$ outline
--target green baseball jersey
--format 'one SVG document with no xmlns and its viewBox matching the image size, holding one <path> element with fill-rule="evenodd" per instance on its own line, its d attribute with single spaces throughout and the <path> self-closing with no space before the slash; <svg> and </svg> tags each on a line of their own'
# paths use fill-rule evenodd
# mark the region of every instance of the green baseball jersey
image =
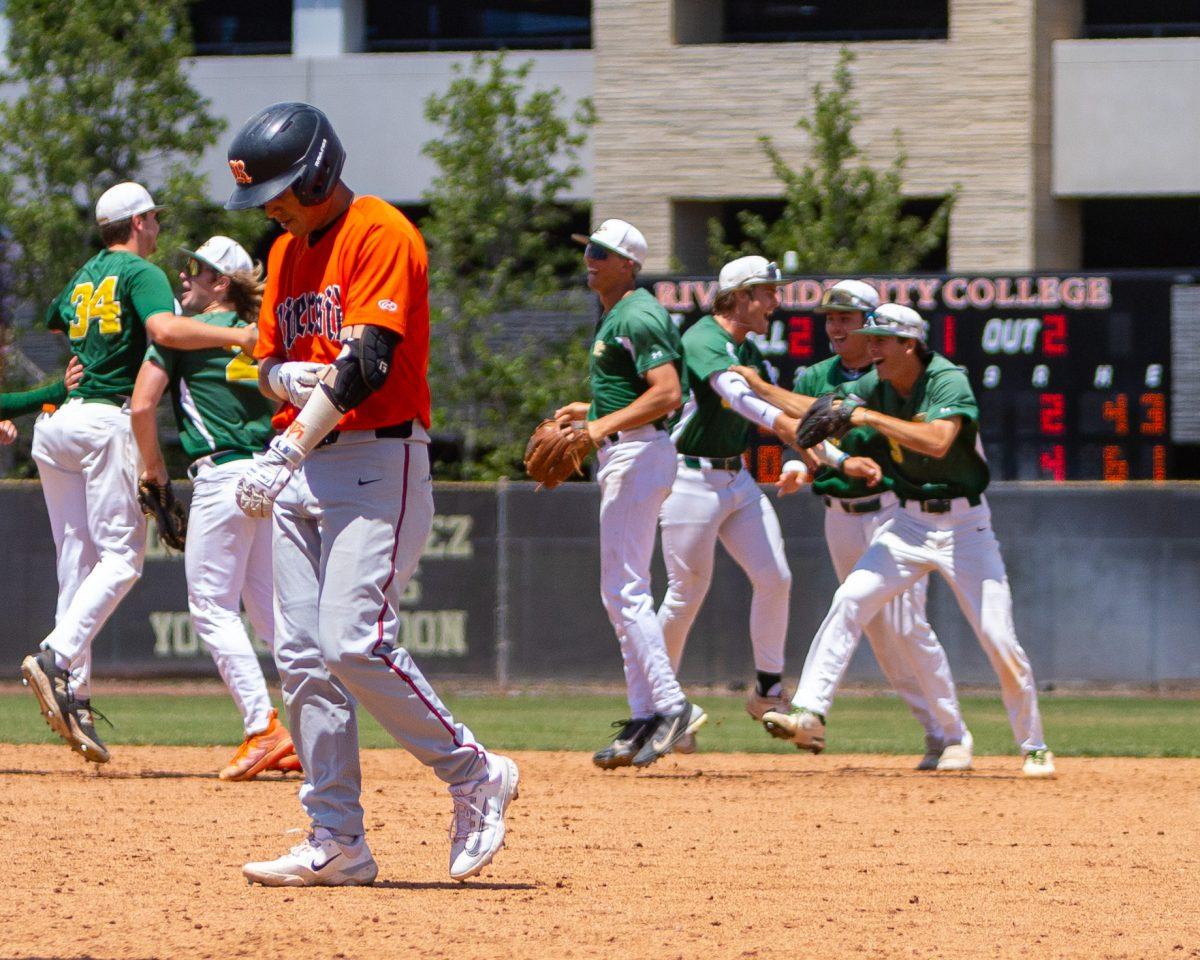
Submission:
<svg viewBox="0 0 1200 960">
<path fill-rule="evenodd" d="M 865 399 L 870 408 L 903 420 L 928 422 L 957 416 L 963 418 L 962 426 L 946 456 L 938 459 L 917 453 L 885 438 L 890 451 L 884 468 L 893 477 L 895 492 L 904 499 L 922 500 L 939 498 L 976 497 L 983 493 L 990 481 L 990 472 L 978 438 L 978 407 L 965 370 L 935 352 L 924 371 L 918 378 L 909 397 L 902 399 L 890 383 L 882 380 L 874 370 L 856 382 L 839 388 L 843 394 L 852 393 Z"/>
<path fill-rule="evenodd" d="M 710 376 L 738 365 L 753 367 L 765 378 L 769 376 L 763 356 L 755 343 L 748 339 L 739 344 L 712 316 L 704 316 L 682 336 L 683 358 L 687 376 L 688 390 L 684 405 L 671 419 L 671 434 L 679 453 L 698 457 L 725 458 L 741 456 L 749 445 L 755 426 L 729 408 L 727 402 L 709 385 Z"/>
<path fill-rule="evenodd" d="M 598 323 L 589 364 L 592 398 L 588 419 L 594 420 L 628 406 L 649 388 L 644 376 L 649 369 L 673 362 L 683 382 L 687 374 L 682 369 L 680 336 L 664 307 L 648 291 L 639 288 L 622 298 Z M 680 384 L 686 391 L 686 382 Z"/>
<path fill-rule="evenodd" d="M 852 384 L 864 377 L 870 370 L 860 371 L 849 370 L 842 364 L 839 356 L 835 355 L 796 373 L 793 390 L 799 394 L 816 397 L 835 392 L 845 384 Z M 827 466 L 821 466 L 814 477 L 812 489 L 816 495 L 843 498 L 867 497 L 893 488 L 893 481 L 886 473 L 880 484 L 870 488 L 863 479 L 849 477 Z M 855 427 L 839 440 L 830 440 L 849 456 L 867 456 L 886 466 L 887 444 L 873 428 Z"/>
<path fill-rule="evenodd" d="M 74 353 L 84 366 L 84 378 L 70 396 L 91 399 L 117 400 L 130 395 L 147 347 L 145 320 L 158 313 L 174 313 L 174 296 L 163 271 L 139 256 L 126 252 L 105 249 L 87 262 L 76 274 L 46 311 L 47 327 L 67 332 Z"/>
<path fill-rule="evenodd" d="M 42 410 L 44 405 L 60 406 L 68 398 L 65 384 L 61 377 L 36 389 L 0 394 L 0 420 L 11 419 Z"/>
<path fill-rule="evenodd" d="M 264 396 L 258 389 L 258 366 L 253 357 L 235 348 L 186 351 L 151 345 L 144 358 L 160 367 L 170 379 L 173 404 L 182 447 L 189 458 L 194 459 L 219 451 L 260 452 L 274 435 L 271 418 L 279 403 Z M 243 325 L 234 312 L 202 313 L 195 318 L 216 326 L 227 327 Z"/>
</svg>

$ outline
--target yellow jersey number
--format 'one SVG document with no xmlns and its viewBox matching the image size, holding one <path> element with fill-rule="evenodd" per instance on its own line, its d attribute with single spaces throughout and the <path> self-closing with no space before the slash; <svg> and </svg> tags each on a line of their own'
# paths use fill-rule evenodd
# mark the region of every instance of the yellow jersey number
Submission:
<svg viewBox="0 0 1200 960">
<path fill-rule="evenodd" d="M 237 352 L 227 364 L 225 370 L 226 381 L 231 382 L 253 380 L 258 381 L 258 364 L 252 355 L 241 352 L 238 348 L 234 348 Z"/>
<path fill-rule="evenodd" d="M 100 334 L 105 335 L 115 335 L 121 333 L 121 302 L 115 298 L 117 275 L 106 276 L 97 286 L 87 282 L 78 284 L 71 293 L 70 302 L 74 308 L 74 318 L 69 327 L 69 338 L 74 342 L 85 338 L 93 321 L 98 321 Z"/>
</svg>

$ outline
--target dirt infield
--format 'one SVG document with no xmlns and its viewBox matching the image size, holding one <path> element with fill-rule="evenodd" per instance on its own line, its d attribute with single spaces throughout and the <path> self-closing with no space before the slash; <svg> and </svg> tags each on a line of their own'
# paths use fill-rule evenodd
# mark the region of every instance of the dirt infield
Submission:
<svg viewBox="0 0 1200 960">
<path fill-rule="evenodd" d="M 294 890 L 248 888 L 238 872 L 243 860 L 275 856 L 299 838 L 284 831 L 303 826 L 294 779 L 223 785 L 214 777 L 226 749 L 118 747 L 110 765 L 95 772 L 63 747 L 0 745 L 0 821 L 8 866 L 0 890 L 0 957 L 142 958 L 273 957 L 621 958 L 932 957 L 1200 957 L 1195 894 L 1200 877 L 1200 760 L 1060 760 L 1056 782 L 1022 780 L 1016 758 L 982 758 L 970 775 L 916 774 L 910 757 L 701 755 L 666 759 L 644 773 L 595 773 L 583 754 L 519 753 L 522 798 L 511 808 L 508 846 L 478 880 L 456 885 L 447 875 L 450 802 L 443 786 L 401 751 L 366 751 L 363 768 L 368 824 L 381 878 L 373 888 Z"/>
</svg>

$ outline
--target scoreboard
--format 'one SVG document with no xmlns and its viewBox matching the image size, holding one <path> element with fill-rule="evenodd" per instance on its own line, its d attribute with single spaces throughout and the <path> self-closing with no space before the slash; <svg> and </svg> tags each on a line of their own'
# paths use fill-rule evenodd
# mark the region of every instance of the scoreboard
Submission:
<svg viewBox="0 0 1200 960">
<path fill-rule="evenodd" d="M 981 438 L 995 480 L 1164 480 L 1175 477 L 1179 451 L 1171 434 L 1172 291 L 1193 278 L 1133 271 L 1110 274 L 862 277 L 880 290 L 883 299 L 914 307 L 931 325 L 929 346 L 966 368 L 980 406 Z M 824 290 L 839 278 L 801 278 L 781 287 L 782 305 L 759 344 L 782 385 L 790 386 L 797 371 L 831 355 L 822 316 L 814 312 Z M 684 329 L 711 309 L 717 286 L 711 278 L 648 281 L 651 290 Z M 783 450 L 773 437 L 762 437 L 751 453 L 751 465 L 762 482 L 775 479 Z"/>
</svg>

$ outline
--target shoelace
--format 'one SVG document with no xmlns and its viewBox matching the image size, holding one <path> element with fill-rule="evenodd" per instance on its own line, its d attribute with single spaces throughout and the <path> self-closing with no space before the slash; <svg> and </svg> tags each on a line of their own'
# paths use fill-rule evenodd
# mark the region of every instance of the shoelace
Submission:
<svg viewBox="0 0 1200 960">
<path fill-rule="evenodd" d="M 111 729 L 116 729 L 111 722 L 103 713 L 89 704 L 85 705 L 82 701 L 74 700 L 76 715 L 82 725 L 86 725 L 94 727 L 94 718 L 104 721 Z"/>
<path fill-rule="evenodd" d="M 453 796 L 454 808 L 449 833 L 451 840 L 465 839 L 472 833 L 481 828 L 485 815 L 483 808 L 475 804 L 471 793 L 459 796 Z"/>
</svg>

